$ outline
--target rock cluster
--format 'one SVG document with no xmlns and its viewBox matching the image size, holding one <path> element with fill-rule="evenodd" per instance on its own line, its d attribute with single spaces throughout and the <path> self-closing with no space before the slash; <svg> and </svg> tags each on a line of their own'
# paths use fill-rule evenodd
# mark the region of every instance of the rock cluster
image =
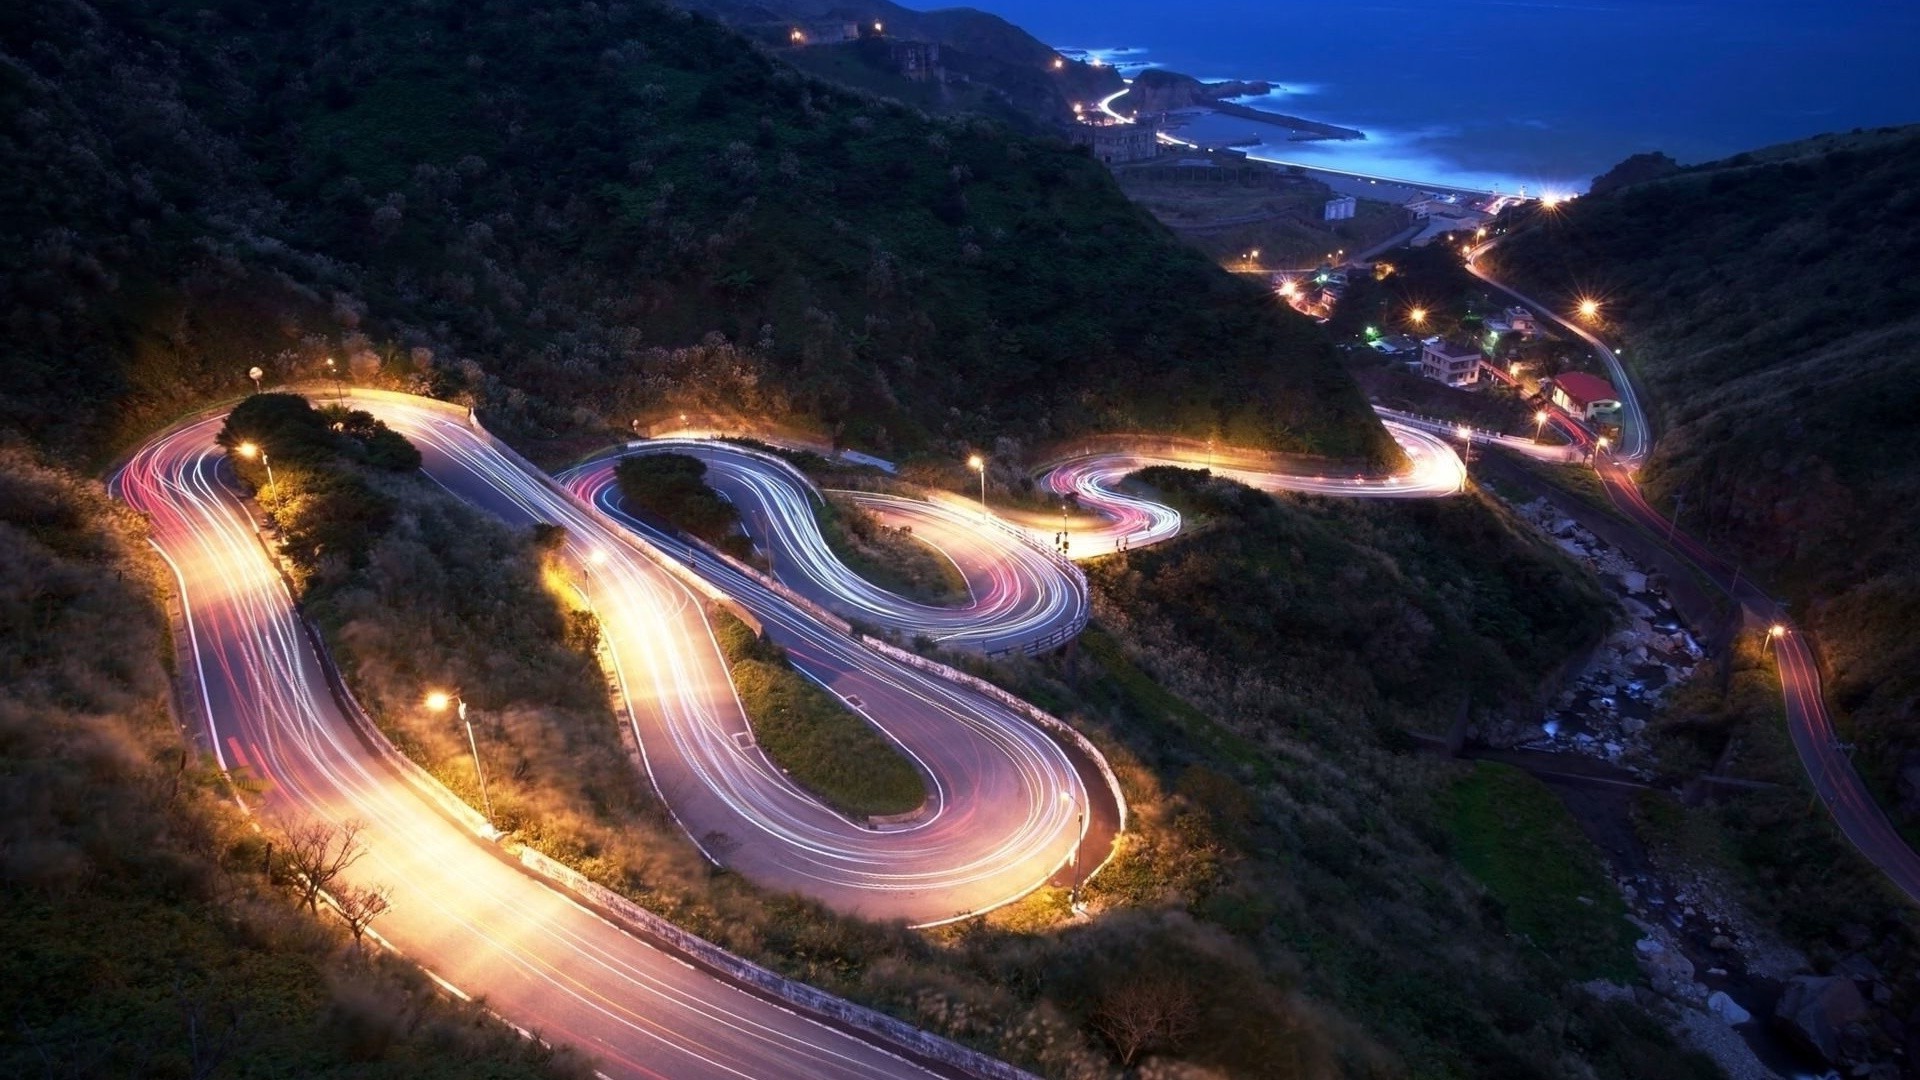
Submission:
<svg viewBox="0 0 1920 1080">
<path fill-rule="evenodd" d="M 1621 764 L 1650 777 L 1650 755 L 1643 732 L 1666 692 L 1693 672 L 1704 652 L 1679 621 L 1657 578 L 1541 498 L 1516 507 L 1516 512 L 1573 558 L 1591 568 L 1618 596 L 1627 620 L 1595 652 L 1584 671 L 1560 693 L 1537 726 L 1510 725 L 1507 731 L 1490 730 L 1482 734 L 1493 745 L 1524 745 L 1531 749 L 1581 753 Z"/>
</svg>

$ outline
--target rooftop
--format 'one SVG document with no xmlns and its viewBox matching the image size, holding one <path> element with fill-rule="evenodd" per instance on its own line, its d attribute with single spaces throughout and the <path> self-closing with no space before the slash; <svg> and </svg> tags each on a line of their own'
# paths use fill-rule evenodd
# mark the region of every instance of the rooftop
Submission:
<svg viewBox="0 0 1920 1080">
<path fill-rule="evenodd" d="M 1617 400 L 1617 395 L 1613 386 L 1605 380 L 1593 375 L 1581 372 L 1570 372 L 1557 377 L 1554 383 L 1570 398 L 1584 404 L 1607 400 Z"/>
</svg>

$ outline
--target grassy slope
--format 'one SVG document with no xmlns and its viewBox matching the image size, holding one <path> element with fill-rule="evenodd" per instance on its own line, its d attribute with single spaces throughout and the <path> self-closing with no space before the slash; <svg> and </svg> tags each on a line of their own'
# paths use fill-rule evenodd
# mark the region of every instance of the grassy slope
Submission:
<svg viewBox="0 0 1920 1080">
<path fill-rule="evenodd" d="M 402 961 L 353 952 L 337 922 L 313 920 L 259 872 L 266 850 L 210 764 L 194 760 L 166 712 L 166 622 L 157 602 L 166 573 L 145 547 L 141 524 L 89 482 L 8 449 L 0 452 L 0 801 L 8 807 L 0 841 L 0 1070 L 7 1075 L 239 1075 L 489 1077 L 580 1076 L 588 1071 L 517 1036 L 478 1008 L 445 1001 L 425 976 Z"/>
<path fill-rule="evenodd" d="M 723 652 L 731 665 L 735 686 L 761 748 L 800 785 L 843 812 L 855 816 L 897 815 L 917 810 L 927 799 L 925 782 L 896 746 L 848 706 L 792 669 L 779 649 L 758 640 L 748 626 L 727 612 L 716 609 L 710 613 Z"/>
<path fill-rule="evenodd" d="M 1604 978 L 1630 984 L 1637 976 L 1631 948 L 1637 934 L 1626 918 L 1625 906 L 1588 841 L 1556 795 L 1538 781 L 1510 767 L 1481 763 L 1455 784 L 1446 803 L 1446 827 L 1453 838 L 1456 857 L 1501 905 L 1506 924 L 1515 934 L 1565 967 L 1571 979 Z"/>
<path fill-rule="evenodd" d="M 1540 221 L 1499 248 L 1496 270 L 1549 301 L 1581 288 L 1605 295 L 1610 333 L 1625 340 L 1663 429 L 1660 449 L 1643 474 L 1657 500 L 1685 497 L 1685 522 L 1790 597 L 1819 636 L 1834 675 L 1830 692 L 1864 762 L 1913 822 L 1920 791 L 1894 783 L 1897 770 L 1920 760 L 1913 702 L 1920 693 L 1920 640 L 1908 632 L 1920 609 L 1920 377 L 1920 285 L 1911 272 L 1920 251 L 1920 127 L 1835 137 L 1757 152 L 1598 198 L 1575 200 L 1557 219 Z"/>
<path fill-rule="evenodd" d="M 1016 431 L 1028 438 L 1098 427 L 1175 428 L 1343 456 L 1396 455 L 1314 328 L 1184 249 L 1124 199 L 1101 167 L 1079 152 L 970 120 L 937 121 L 807 79 L 710 22 L 646 4 L 557 9 L 517 2 L 226 4 L 209 16 L 193 3 L 53 0 L 0 20 L 0 43 L 27 74 L 2 79 L 0 189 L 10 196 L 2 310 L 15 310 L 7 388 L 18 420 L 96 448 L 260 363 L 273 376 L 317 372 L 331 354 L 362 378 L 474 392 L 532 434 L 614 425 L 671 411 L 805 413 L 882 449 Z M 111 400 L 140 410 L 136 421 L 97 410 Z"/>
</svg>

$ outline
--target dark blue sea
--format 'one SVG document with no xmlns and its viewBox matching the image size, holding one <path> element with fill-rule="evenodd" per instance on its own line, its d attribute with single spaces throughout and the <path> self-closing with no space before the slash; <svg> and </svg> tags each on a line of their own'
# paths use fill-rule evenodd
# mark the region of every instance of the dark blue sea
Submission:
<svg viewBox="0 0 1920 1080">
<path fill-rule="evenodd" d="M 1323 0 L 1110 0 L 1100 4 L 1034 0 L 968 0 L 974 6 L 1000 14 L 1056 47 L 1085 49 L 1123 66 L 1154 64 L 1208 79 L 1262 79 L 1286 89 L 1248 104 L 1366 130 L 1366 143 L 1268 145 L 1259 155 L 1430 182 L 1578 192 L 1608 167 L 1636 151 L 1662 150 L 1684 162 L 1702 161 L 1818 133 L 1920 121 L 1920 0 L 1678 0 L 1457 0 L 1431 3 Z"/>
</svg>

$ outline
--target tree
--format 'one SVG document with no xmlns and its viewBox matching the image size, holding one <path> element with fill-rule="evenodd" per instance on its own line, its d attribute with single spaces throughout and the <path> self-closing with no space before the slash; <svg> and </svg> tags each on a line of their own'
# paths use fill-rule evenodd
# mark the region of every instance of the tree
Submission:
<svg viewBox="0 0 1920 1080">
<path fill-rule="evenodd" d="M 342 873 L 356 862 L 365 852 L 356 839 L 365 830 L 365 823 L 354 819 L 338 824 L 315 820 L 288 827 L 283 832 L 287 860 L 298 876 L 297 891 L 301 901 L 317 914 L 318 896 Z"/>
<path fill-rule="evenodd" d="M 1198 1006 L 1192 989 L 1182 978 L 1163 977 L 1129 978 L 1104 995 L 1091 1023 L 1119 1051 L 1123 1065 L 1131 1066 L 1141 1053 L 1158 1048 L 1176 1049 L 1181 1041 L 1198 1030 Z"/>
<path fill-rule="evenodd" d="M 335 905 L 353 936 L 356 947 L 360 945 L 365 932 L 373 920 L 391 910 L 391 890 L 384 886 L 362 887 L 346 884 L 333 892 Z"/>
</svg>

